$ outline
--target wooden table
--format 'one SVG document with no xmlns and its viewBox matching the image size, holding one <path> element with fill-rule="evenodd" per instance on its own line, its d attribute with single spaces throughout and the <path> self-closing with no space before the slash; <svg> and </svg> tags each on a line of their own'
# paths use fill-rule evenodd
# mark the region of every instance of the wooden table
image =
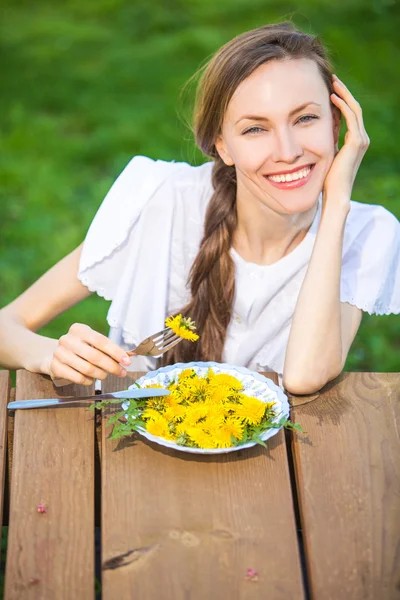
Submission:
<svg viewBox="0 0 400 600">
<path fill-rule="evenodd" d="M 4 523 L 9 524 L 5 590 L 5 600 L 23 599 L 58 600 L 89 600 L 95 598 L 95 526 L 102 526 L 101 583 L 103 600 L 185 600 L 251 599 L 286 600 L 394 600 L 400 597 L 400 455 L 399 434 L 400 374 L 344 373 L 320 393 L 309 397 L 291 397 L 291 419 L 302 424 L 307 434 L 280 431 L 266 445 L 219 456 L 197 456 L 160 448 L 139 436 L 118 441 L 109 441 L 105 415 L 92 413 L 83 407 L 18 411 L 7 416 L 6 404 L 10 398 L 9 373 L 0 371 L 0 472 Z M 20 370 L 17 374 L 16 400 L 54 396 L 56 391 L 49 379 Z M 72 386 L 62 389 L 63 396 L 87 393 L 87 388 Z M 111 378 L 104 384 L 105 392 L 122 388 L 121 380 Z M 37 512 L 40 503 L 47 512 Z"/>
</svg>

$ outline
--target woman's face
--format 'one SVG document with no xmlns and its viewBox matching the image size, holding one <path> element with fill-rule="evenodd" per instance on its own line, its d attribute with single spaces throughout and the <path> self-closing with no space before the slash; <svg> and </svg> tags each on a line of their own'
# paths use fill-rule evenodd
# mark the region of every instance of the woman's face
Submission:
<svg viewBox="0 0 400 600">
<path fill-rule="evenodd" d="M 260 66 L 238 86 L 228 105 L 225 115 L 221 134 L 216 143 L 217 150 L 226 164 L 235 165 L 237 176 L 237 186 L 238 200 L 253 198 L 279 213 L 292 214 L 307 211 L 315 204 L 323 187 L 323 183 L 333 160 L 340 127 L 340 120 L 333 116 L 329 93 L 315 62 L 308 59 L 292 59 L 288 60 L 273 60 Z"/>
</svg>

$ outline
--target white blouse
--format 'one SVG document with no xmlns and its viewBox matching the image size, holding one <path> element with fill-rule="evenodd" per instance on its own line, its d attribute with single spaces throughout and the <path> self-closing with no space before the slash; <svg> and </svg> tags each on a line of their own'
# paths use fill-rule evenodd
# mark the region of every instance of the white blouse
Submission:
<svg viewBox="0 0 400 600">
<path fill-rule="evenodd" d="M 80 281 L 92 291 L 112 302 L 107 317 L 110 328 L 109 337 L 123 348 L 131 348 L 149 335 L 163 328 L 165 318 L 182 308 L 191 297 L 187 284 L 188 273 L 201 243 L 206 208 L 213 192 L 211 181 L 212 161 L 196 167 L 183 163 L 170 162 L 135 156 L 114 183 L 100 207 L 89 229 L 83 247 L 78 275 Z M 272 370 L 278 373 L 281 385 L 286 348 L 296 303 L 312 252 L 321 216 L 321 195 L 316 216 L 304 239 L 292 252 L 269 266 L 246 262 L 232 247 L 231 254 L 235 264 L 236 290 L 233 307 L 233 316 L 229 325 L 223 355 L 224 362 L 260 371 Z M 351 208 L 346 221 L 343 245 L 340 298 L 342 302 L 348 302 L 371 314 L 400 313 L 400 223 L 394 215 L 380 205 L 369 205 L 351 201 Z M 130 370 L 147 370 L 157 368 L 156 358 L 134 356 Z"/>
</svg>

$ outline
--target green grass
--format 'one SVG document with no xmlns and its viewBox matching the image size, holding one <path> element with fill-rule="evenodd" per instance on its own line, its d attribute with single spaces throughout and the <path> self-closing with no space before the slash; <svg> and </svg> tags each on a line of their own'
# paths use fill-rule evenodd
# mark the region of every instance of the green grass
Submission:
<svg viewBox="0 0 400 600">
<path fill-rule="evenodd" d="M 398 34 L 400 23 L 398 7 L 390 0 L 332 2 L 311 0 L 297 2 L 230 0 L 199 0 L 164 2 L 102 0 L 53 2 L 18 0 L 3 3 L 0 37 L 3 70 L 0 109 L 2 151 L 0 161 L 1 198 L 0 241 L 0 307 L 17 296 L 51 266 L 80 243 L 98 206 L 112 182 L 133 155 L 142 154 L 167 160 L 185 160 L 197 165 L 205 160 L 194 144 L 178 113 L 187 114 L 189 102 L 179 107 L 178 98 L 181 87 L 190 76 L 221 44 L 242 31 L 290 17 L 300 28 L 319 34 L 330 49 L 337 74 L 345 81 L 362 105 L 371 145 L 359 172 L 353 192 L 353 200 L 384 205 L 399 218 L 400 214 L 400 177 L 398 173 L 400 124 L 397 114 L 399 91 L 397 67 L 400 61 Z M 372 317 L 366 314 L 347 361 L 346 370 L 394 371 L 399 368 L 395 358 L 399 351 L 400 325 L 397 316 Z M 86 322 L 99 331 L 107 333 L 106 315 L 109 303 L 97 297 L 92 297 L 62 315 L 43 329 L 43 334 L 58 337 L 75 321 Z"/>
</svg>

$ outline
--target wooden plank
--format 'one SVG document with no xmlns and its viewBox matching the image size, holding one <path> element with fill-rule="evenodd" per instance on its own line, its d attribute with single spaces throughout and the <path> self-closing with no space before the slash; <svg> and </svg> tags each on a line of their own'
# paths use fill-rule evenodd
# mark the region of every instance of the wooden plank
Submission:
<svg viewBox="0 0 400 600">
<path fill-rule="evenodd" d="M 22 410 L 15 413 L 13 468 L 11 486 L 9 531 L 5 586 L 5 600 L 25 599 L 56 600 L 70 599 L 86 600 L 94 597 L 94 415 L 85 408 L 66 408 Z M 90 388 L 78 386 L 68 386 L 69 390 L 57 390 L 47 377 L 18 370 L 16 399 L 52 397 L 60 391 L 65 395 L 72 391 L 74 395 L 91 392 Z M 37 509 L 39 504 L 44 504 L 47 512 L 41 514 Z"/>
<path fill-rule="evenodd" d="M 340 598 L 355 600 L 393 600 L 400 597 L 400 449 L 399 436 L 400 414 L 400 373 L 343 373 L 334 383 L 330 384 L 308 404 L 292 409 L 292 418 L 301 423 L 308 435 L 296 435 L 292 447 L 293 451 L 308 572 L 313 600 L 336 600 Z"/>
<path fill-rule="evenodd" d="M 107 417 L 103 416 L 102 449 L 102 599 L 109 600 L 117 598 L 179 600 L 183 599 L 200 600 L 207 598 L 253 599 L 268 598 L 287 600 L 303 599 L 304 595 L 284 432 L 282 431 L 268 442 L 267 451 L 260 446 L 220 456 L 197 456 L 162 448 L 138 436 L 117 441 L 107 439 L 111 429 L 105 426 Z M 104 384 L 106 391 L 121 389 L 121 380 L 109 377 Z M 247 569 L 254 569 L 258 574 L 258 581 L 247 579 Z M 142 373 L 133 373 L 132 380 L 136 379 Z"/>
<path fill-rule="evenodd" d="M 12 468 L 13 447 L 14 431 L 14 427 L 15 411 L 10 411 L 12 412 L 7 411 L 7 459 L 6 478 L 5 487 L 8 497 L 5 499 L 8 504 L 7 507 L 9 512 L 9 501 L 10 487 Z M 9 402 L 15 401 L 16 395 L 16 388 L 14 387 L 10 389 Z M 8 526 L 8 511 L 6 516 L 7 520 L 4 524 Z"/>
<path fill-rule="evenodd" d="M 9 400 L 10 388 L 11 382 L 9 372 L 3 369 L 0 373 L 0 517 L 4 516 L 3 515 L 5 480 L 6 463 L 7 441 L 7 404 Z M 1 538 L 1 529 L 0 531 L 0 540 Z"/>
</svg>

